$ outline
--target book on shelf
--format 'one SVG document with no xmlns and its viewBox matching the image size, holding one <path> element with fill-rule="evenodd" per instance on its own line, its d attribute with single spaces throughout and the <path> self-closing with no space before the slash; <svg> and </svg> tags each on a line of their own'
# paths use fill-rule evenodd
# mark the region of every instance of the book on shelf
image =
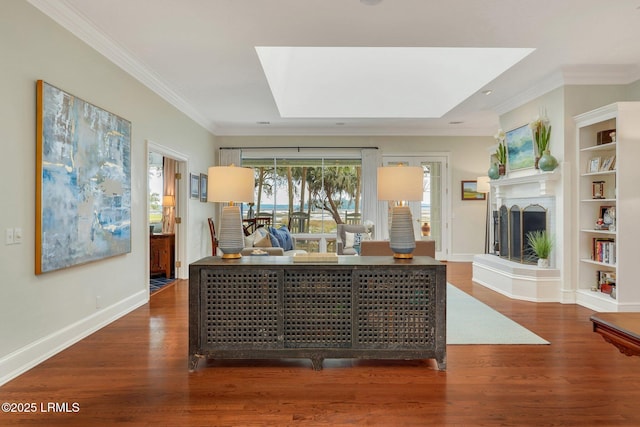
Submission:
<svg viewBox="0 0 640 427">
<path fill-rule="evenodd" d="M 612 265 L 616 263 L 616 252 L 615 239 L 611 238 L 607 238 L 593 237 L 592 260 L 594 261 Z"/>
</svg>

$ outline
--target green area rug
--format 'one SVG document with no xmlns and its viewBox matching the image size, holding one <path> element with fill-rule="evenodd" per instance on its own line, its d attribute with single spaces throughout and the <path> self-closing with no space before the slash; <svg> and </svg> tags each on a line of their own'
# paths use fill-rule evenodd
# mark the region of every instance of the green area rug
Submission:
<svg viewBox="0 0 640 427">
<path fill-rule="evenodd" d="M 550 343 L 507 317 L 452 285 L 447 283 L 447 344 L 550 344 Z"/>
</svg>

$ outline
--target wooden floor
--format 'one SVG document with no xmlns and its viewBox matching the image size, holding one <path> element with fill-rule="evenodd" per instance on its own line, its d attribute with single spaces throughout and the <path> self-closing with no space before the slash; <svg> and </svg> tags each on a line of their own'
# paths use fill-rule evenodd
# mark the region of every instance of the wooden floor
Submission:
<svg viewBox="0 0 640 427">
<path fill-rule="evenodd" d="M 187 371 L 187 281 L 182 281 L 154 295 L 149 303 L 52 358 L 0 388 L 0 402 L 36 403 L 36 413 L 11 414 L 0 413 L 0 425 L 19 423 L 36 425 L 227 426 L 349 426 L 360 425 L 405 426 L 547 425 L 595 426 L 640 425 L 640 357 L 625 357 L 593 331 L 589 319 L 591 311 L 580 306 L 551 303 L 538 304 L 511 300 L 471 282 L 471 265 L 466 263 L 448 263 L 448 280 L 549 341 L 552 345 L 449 345 L 447 372 L 435 371 L 433 361 L 369 361 L 327 360 L 323 371 L 313 371 L 308 360 L 202 362 L 195 373 Z M 54 412 L 56 402 L 58 411 L 68 405 L 68 412 Z"/>
</svg>

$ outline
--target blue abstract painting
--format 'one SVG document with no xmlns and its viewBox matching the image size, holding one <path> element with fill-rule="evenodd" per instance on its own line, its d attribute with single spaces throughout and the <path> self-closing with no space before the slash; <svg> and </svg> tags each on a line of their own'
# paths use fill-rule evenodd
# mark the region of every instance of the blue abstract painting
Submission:
<svg viewBox="0 0 640 427">
<path fill-rule="evenodd" d="M 36 274 L 44 273 L 131 252 L 131 163 L 130 159 L 131 123 L 124 119 L 61 90 L 43 81 L 37 81 L 38 104 L 37 131 L 37 221 Z"/>
<path fill-rule="evenodd" d="M 532 130 L 528 124 L 507 132 L 506 131 L 507 159 L 507 163 L 509 170 L 515 170 L 535 167 L 535 155 Z"/>
</svg>

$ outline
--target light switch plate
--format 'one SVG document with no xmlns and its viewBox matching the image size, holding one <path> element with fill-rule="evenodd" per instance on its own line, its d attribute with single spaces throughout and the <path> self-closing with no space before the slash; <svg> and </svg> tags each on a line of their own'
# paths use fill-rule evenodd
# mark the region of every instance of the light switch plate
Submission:
<svg viewBox="0 0 640 427">
<path fill-rule="evenodd" d="M 5 241 L 6 245 L 9 245 L 14 244 L 14 229 L 12 228 L 7 228 L 6 230 L 5 237 Z"/>
<path fill-rule="evenodd" d="M 17 244 L 21 244 L 22 242 L 23 235 L 22 234 L 22 228 L 18 227 L 16 228 L 14 228 L 14 243 Z"/>
</svg>

